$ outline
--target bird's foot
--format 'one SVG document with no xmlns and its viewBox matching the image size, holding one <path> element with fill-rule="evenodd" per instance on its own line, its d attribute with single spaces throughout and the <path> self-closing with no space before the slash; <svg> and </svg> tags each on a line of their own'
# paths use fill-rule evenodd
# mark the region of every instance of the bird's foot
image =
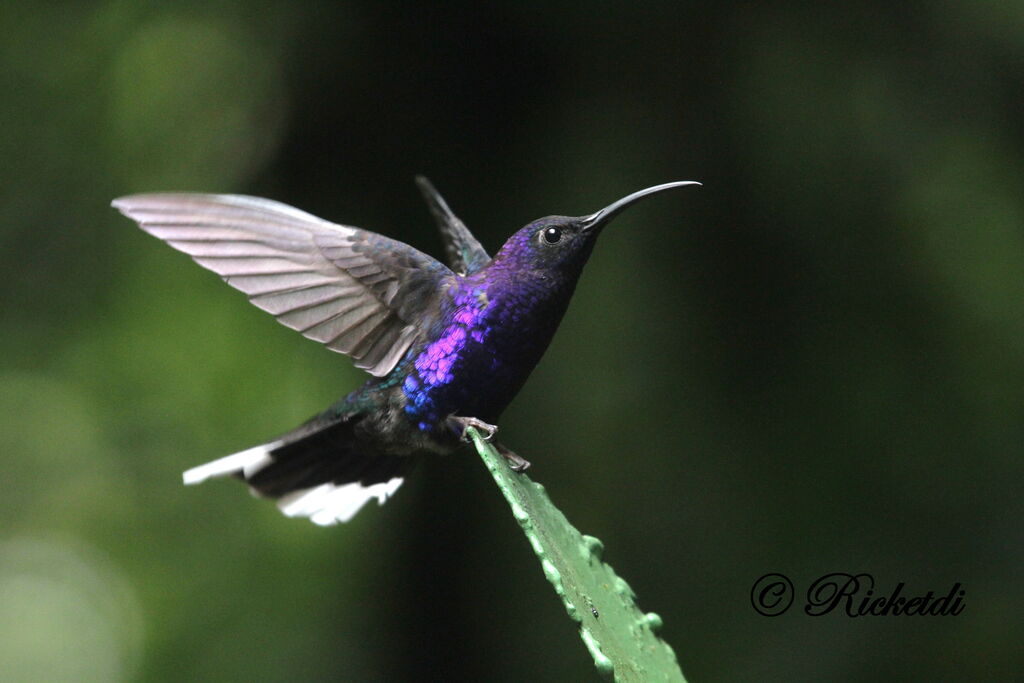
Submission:
<svg viewBox="0 0 1024 683">
<path fill-rule="evenodd" d="M 512 470 L 520 474 L 530 467 L 531 463 L 503 445 L 499 443 L 495 445 L 497 450 L 508 462 Z"/>
<path fill-rule="evenodd" d="M 498 427 L 473 417 L 465 417 L 452 415 L 447 418 L 447 424 L 459 437 L 462 441 L 470 441 L 467 431 L 469 427 L 473 427 L 483 432 L 483 437 L 485 441 L 490 441 L 498 431 Z"/>
</svg>

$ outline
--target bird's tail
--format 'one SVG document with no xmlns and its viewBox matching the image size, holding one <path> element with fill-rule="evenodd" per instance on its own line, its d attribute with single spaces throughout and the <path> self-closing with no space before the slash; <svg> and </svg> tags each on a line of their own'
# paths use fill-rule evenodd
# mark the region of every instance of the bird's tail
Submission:
<svg viewBox="0 0 1024 683">
<path fill-rule="evenodd" d="M 381 505 L 399 488 L 412 461 L 410 457 L 360 453 L 354 449 L 353 428 L 359 418 L 345 420 L 324 415 L 316 418 L 276 440 L 187 470 L 183 475 L 184 484 L 198 484 L 210 478 L 231 475 L 246 481 L 255 495 L 276 499 L 279 508 L 288 516 L 309 518 L 317 524 L 326 525 L 349 521 L 370 499 L 376 498 Z"/>
</svg>

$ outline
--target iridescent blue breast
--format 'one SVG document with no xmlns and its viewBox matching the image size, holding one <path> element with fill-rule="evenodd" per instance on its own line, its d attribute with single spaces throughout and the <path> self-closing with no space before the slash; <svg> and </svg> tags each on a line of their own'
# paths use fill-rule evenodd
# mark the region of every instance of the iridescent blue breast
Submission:
<svg viewBox="0 0 1024 683">
<path fill-rule="evenodd" d="M 450 291 L 450 304 L 437 325 L 433 339 L 407 361 L 402 388 L 406 401 L 403 411 L 420 431 L 442 430 L 445 418 L 452 414 L 495 422 L 522 385 L 545 350 L 564 311 L 567 297 L 550 296 L 549 282 L 524 282 L 523 278 L 506 282 L 491 272 L 489 279 L 468 277 Z"/>
<path fill-rule="evenodd" d="M 440 425 L 442 420 L 459 409 L 467 392 L 463 376 L 468 366 L 477 364 L 482 356 L 488 355 L 485 345 L 491 329 L 486 313 L 490 303 L 483 284 L 464 283 L 452 292 L 450 308 L 437 324 L 436 337 L 413 357 L 402 386 L 406 401 L 404 411 L 420 430 L 429 431 Z"/>
</svg>

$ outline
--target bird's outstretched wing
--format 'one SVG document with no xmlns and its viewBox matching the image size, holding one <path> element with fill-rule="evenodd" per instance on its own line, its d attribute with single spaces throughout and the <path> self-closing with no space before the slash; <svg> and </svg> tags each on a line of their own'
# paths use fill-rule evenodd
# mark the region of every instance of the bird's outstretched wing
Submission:
<svg viewBox="0 0 1024 683">
<path fill-rule="evenodd" d="M 471 274 L 479 270 L 492 259 L 465 225 L 451 210 L 445 201 L 427 178 L 417 175 L 416 181 L 441 231 L 450 267 L 457 273 L 461 275 Z"/>
<path fill-rule="evenodd" d="M 388 374 L 428 325 L 430 306 L 453 273 L 438 261 L 405 244 L 365 230 L 331 223 L 277 201 L 238 195 L 178 194 L 141 194 L 115 199 L 112 205 L 151 234 L 191 256 L 197 263 L 221 276 L 230 285 L 246 293 L 253 304 L 272 314 L 283 324 L 355 360 L 355 365 L 379 377 Z"/>
</svg>

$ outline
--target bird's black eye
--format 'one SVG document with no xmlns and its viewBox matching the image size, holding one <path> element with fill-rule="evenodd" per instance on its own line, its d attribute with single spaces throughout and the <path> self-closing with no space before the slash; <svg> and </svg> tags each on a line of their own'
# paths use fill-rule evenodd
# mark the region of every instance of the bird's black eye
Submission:
<svg viewBox="0 0 1024 683">
<path fill-rule="evenodd" d="M 545 242 L 549 244 L 556 244 L 562 239 L 562 232 L 560 228 L 554 227 L 547 227 L 542 233 L 542 237 Z"/>
</svg>

